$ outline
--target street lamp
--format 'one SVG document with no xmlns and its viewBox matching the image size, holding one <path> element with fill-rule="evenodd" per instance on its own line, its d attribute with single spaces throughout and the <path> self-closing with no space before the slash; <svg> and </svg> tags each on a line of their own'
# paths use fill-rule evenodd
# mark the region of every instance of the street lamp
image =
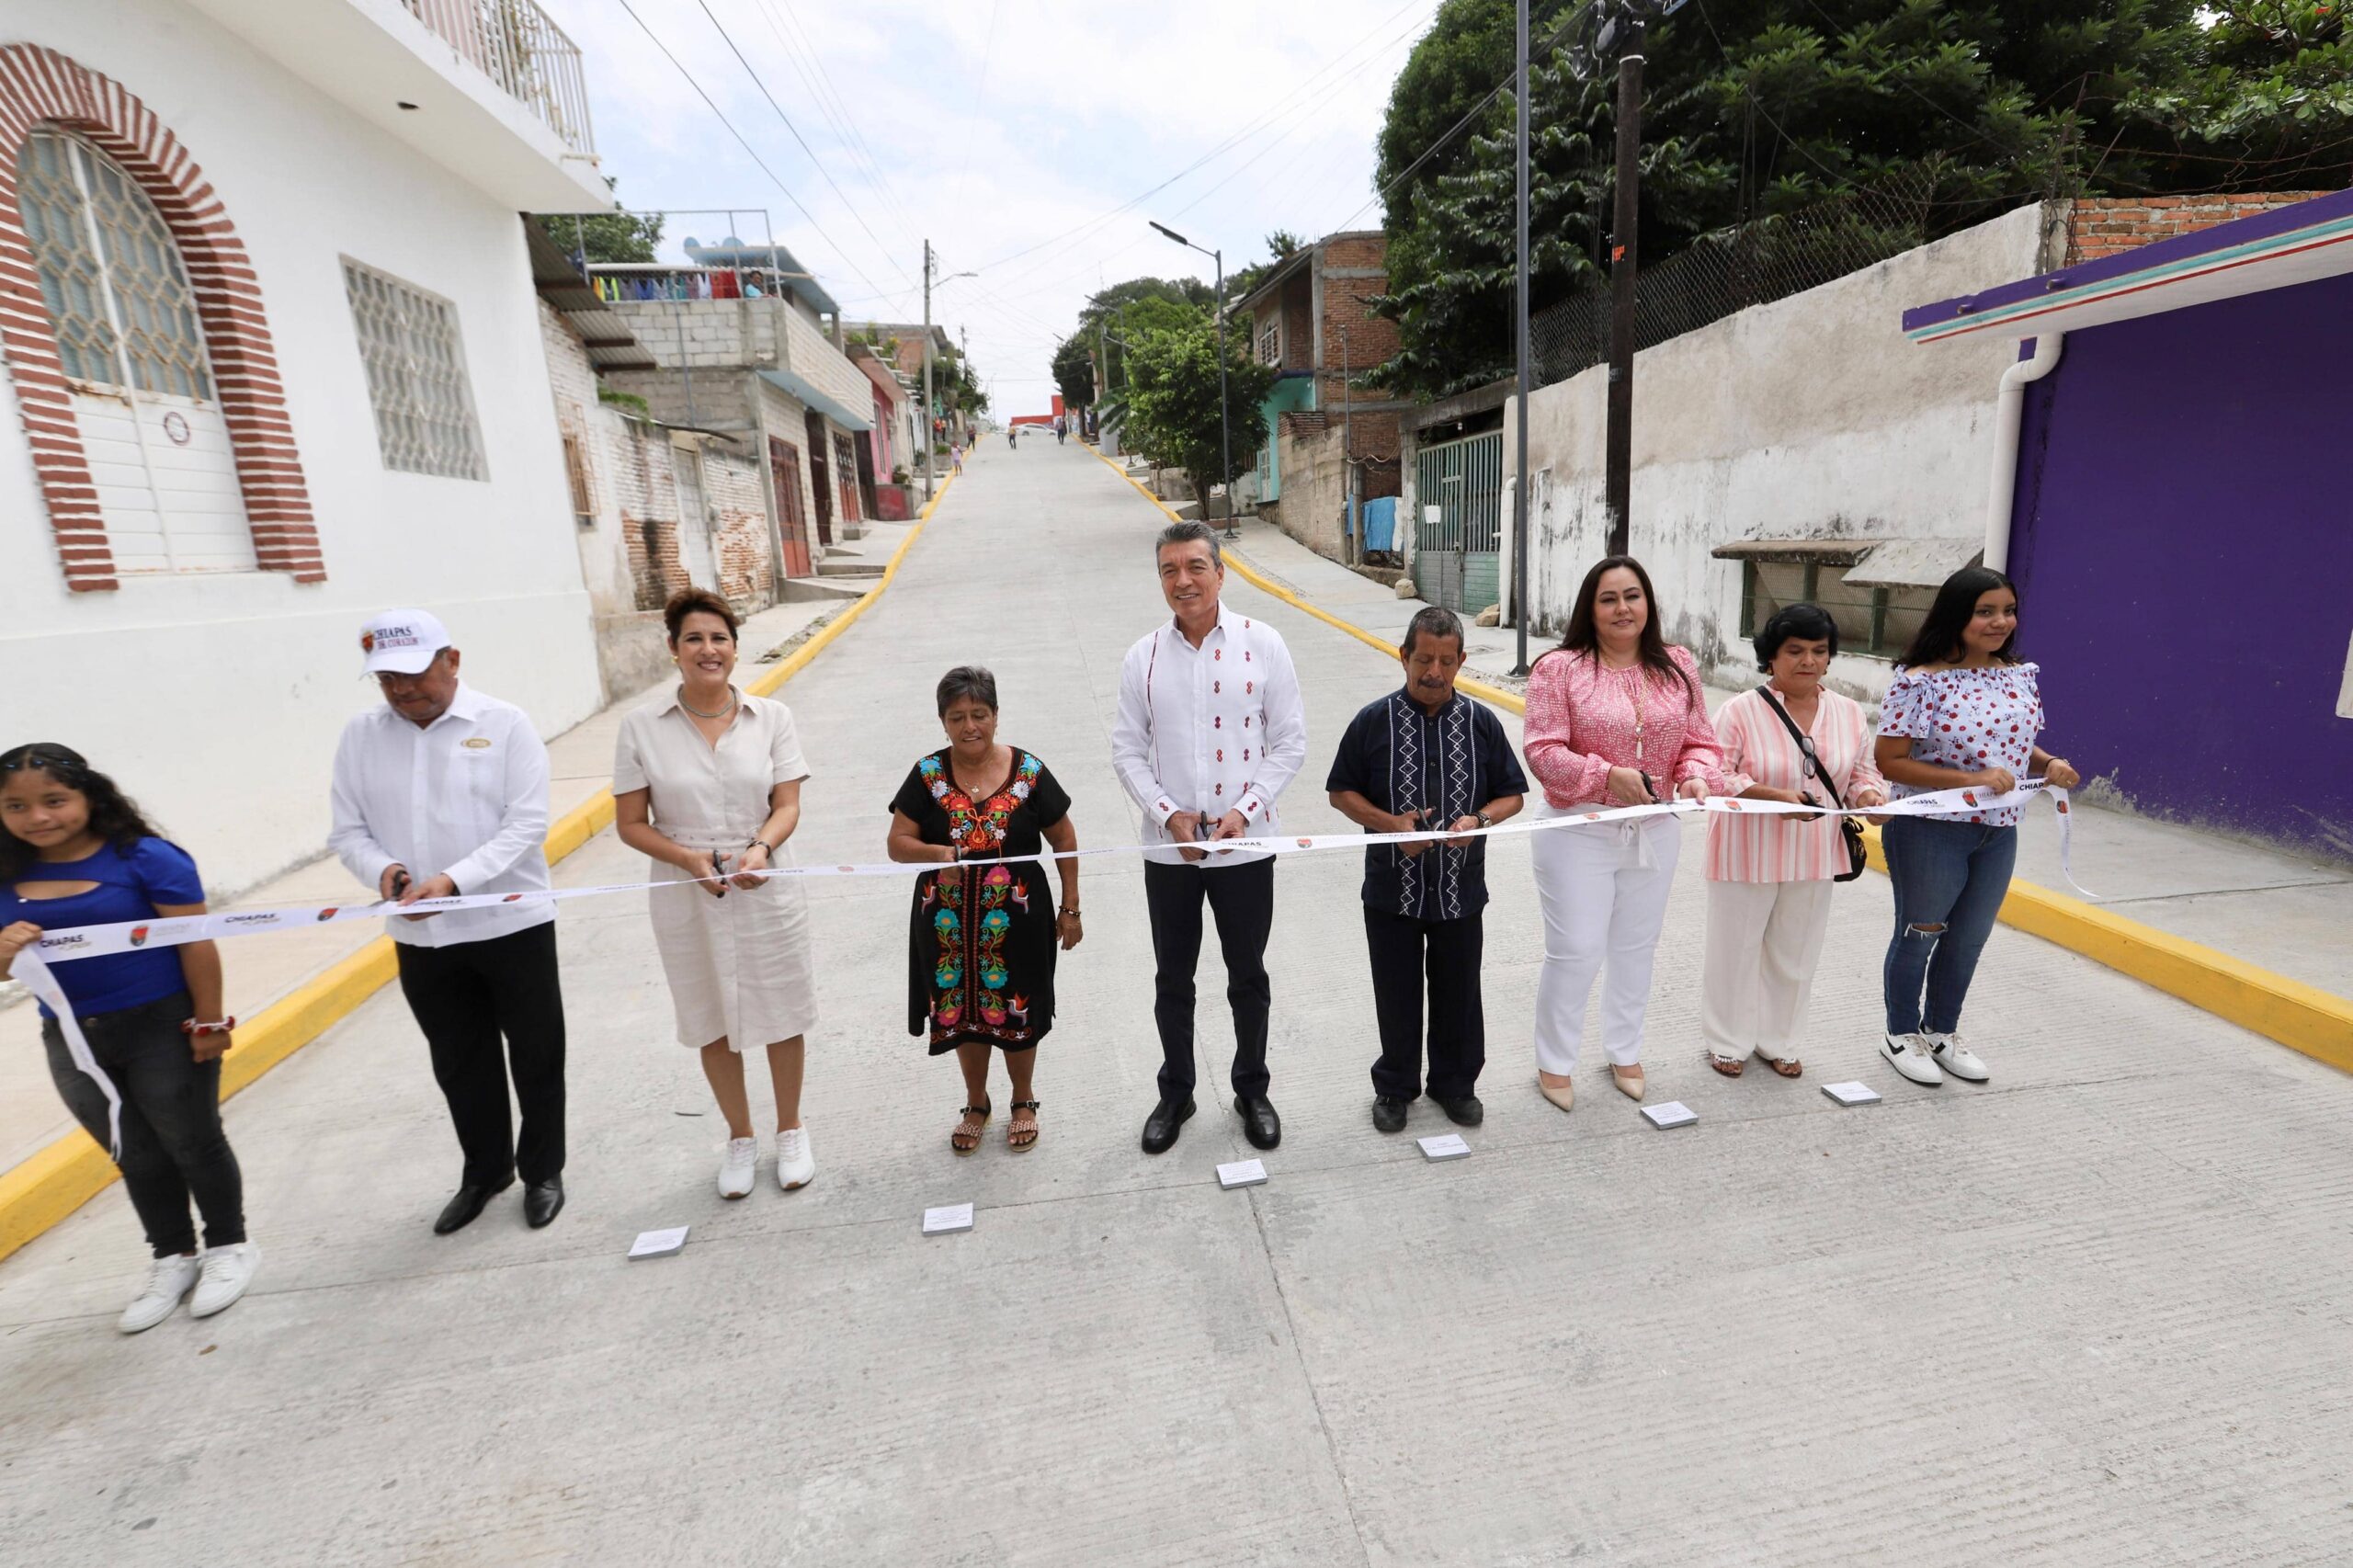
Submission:
<svg viewBox="0 0 2353 1568">
<path fill-rule="evenodd" d="M 931 318 L 931 295 L 934 284 L 978 276 L 975 271 L 967 271 L 935 279 L 936 256 L 927 239 L 924 242 L 923 415 L 921 437 L 926 500 L 933 495 L 935 450 L 932 423 L 936 415 L 933 384 L 933 338 Z"/>
<path fill-rule="evenodd" d="M 1148 219 L 1149 225 L 1168 239 L 1203 254 L 1211 255 L 1216 267 L 1215 303 L 1220 378 L 1221 446 L 1227 513 L 1224 539 L 1238 540 L 1240 536 L 1235 528 L 1230 444 L 1230 410 L 1228 405 L 1227 358 L 1225 337 L 1225 303 L 1223 300 L 1222 252 L 1199 245 L 1165 225 Z"/>
</svg>

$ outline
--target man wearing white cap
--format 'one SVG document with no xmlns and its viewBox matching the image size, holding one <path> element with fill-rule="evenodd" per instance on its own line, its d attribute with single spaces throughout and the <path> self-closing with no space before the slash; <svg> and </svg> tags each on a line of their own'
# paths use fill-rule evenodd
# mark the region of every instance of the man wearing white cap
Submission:
<svg viewBox="0 0 2353 1568">
<path fill-rule="evenodd" d="M 393 610 L 370 619 L 359 637 L 367 673 L 377 678 L 385 704 L 352 718 L 343 733 L 334 767 L 332 846 L 348 869 L 384 898 L 404 903 L 457 894 L 536 893 L 551 886 L 543 847 L 551 813 L 549 755 L 521 710 L 477 692 L 460 680 L 460 653 L 438 619 L 421 610 Z M 527 1222 L 535 1228 L 550 1223 L 563 1205 L 565 1026 L 559 982 L 552 903 L 532 899 L 495 907 L 402 915 L 391 921 L 403 991 L 428 1043 L 434 1073 L 449 1108 L 464 1161 L 460 1187 L 435 1221 L 437 1234 L 460 1230 L 520 1174 Z M 521 1131 L 509 1119 L 509 1062 Z"/>
</svg>

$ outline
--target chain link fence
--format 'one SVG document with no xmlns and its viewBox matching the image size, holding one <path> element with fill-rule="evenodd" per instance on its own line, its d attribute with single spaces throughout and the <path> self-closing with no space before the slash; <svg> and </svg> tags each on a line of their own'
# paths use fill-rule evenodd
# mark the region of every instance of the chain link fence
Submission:
<svg viewBox="0 0 2353 1568">
<path fill-rule="evenodd" d="M 1743 309 L 1785 298 L 1876 264 L 1988 216 L 2004 204 L 2000 199 L 1940 199 L 1941 167 L 1931 163 L 1791 212 L 1765 218 L 1707 235 L 1655 267 L 1643 267 L 1637 278 L 1636 345 L 1643 350 L 1714 323 Z M 1608 360 L 1613 301 L 1607 281 L 1532 314 L 1529 324 L 1536 384 L 1551 385 Z"/>
</svg>

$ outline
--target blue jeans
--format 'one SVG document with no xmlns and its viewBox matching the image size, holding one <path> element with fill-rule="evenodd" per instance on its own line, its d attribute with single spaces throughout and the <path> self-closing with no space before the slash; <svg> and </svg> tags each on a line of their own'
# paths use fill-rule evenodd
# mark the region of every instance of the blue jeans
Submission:
<svg viewBox="0 0 2353 1568">
<path fill-rule="evenodd" d="M 1887 1033 L 1950 1033 L 1957 1029 L 1973 971 L 2006 895 L 2017 855 L 2017 828 L 1898 816 L 1882 828 L 1882 846 L 1894 892 L 1896 926 L 1884 959 L 1883 983 Z"/>
</svg>

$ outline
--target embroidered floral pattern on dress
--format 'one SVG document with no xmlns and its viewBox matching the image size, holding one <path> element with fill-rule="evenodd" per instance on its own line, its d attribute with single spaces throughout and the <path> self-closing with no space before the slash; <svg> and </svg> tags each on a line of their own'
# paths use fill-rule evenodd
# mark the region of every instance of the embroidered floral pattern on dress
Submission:
<svg viewBox="0 0 2353 1568">
<path fill-rule="evenodd" d="M 1973 772 L 1998 766 L 2023 782 L 2045 717 L 2039 693 L 2039 665 L 2026 664 L 1926 671 L 1900 669 L 1882 701 L 1879 735 L 1910 739 L 1910 757 L 1928 765 Z M 1998 826 L 2016 825 L 2022 813 L 2015 807 L 1977 812 L 1938 813 L 1934 819 Z M 1891 798 L 1899 799 L 1928 791 L 1899 783 L 1891 785 Z"/>
<path fill-rule="evenodd" d="M 999 863 L 945 867 L 929 879 L 924 894 L 938 946 L 931 1020 L 936 1038 L 961 1030 L 1016 1043 L 1028 1039 L 1027 997 L 1005 994 L 1009 977 L 1005 945 L 1012 926 L 1007 905 L 1027 912 L 1028 892 L 1008 866 Z M 1031 793 L 1042 767 L 1035 756 L 1017 751 L 1016 766 L 1006 786 L 978 803 L 954 784 L 938 756 L 925 757 L 917 766 L 926 787 L 949 820 L 949 843 L 966 854 L 985 854 L 1002 850 L 1011 818 Z"/>
</svg>

